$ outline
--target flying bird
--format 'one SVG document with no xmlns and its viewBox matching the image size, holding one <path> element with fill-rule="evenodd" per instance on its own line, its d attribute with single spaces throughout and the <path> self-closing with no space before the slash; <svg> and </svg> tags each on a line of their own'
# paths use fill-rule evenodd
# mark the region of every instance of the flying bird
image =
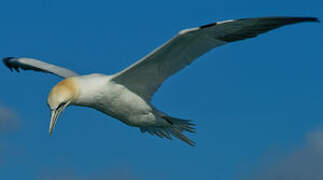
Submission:
<svg viewBox="0 0 323 180">
<path fill-rule="evenodd" d="M 49 134 L 52 134 L 58 119 L 60 115 L 66 107 L 73 105 L 91 107 L 121 121 L 127 125 L 140 128 L 141 132 L 146 132 L 164 138 L 171 139 L 175 137 L 193 146 L 196 144 L 184 134 L 184 131 L 194 133 L 195 131 L 194 125 L 191 121 L 173 117 L 159 110 L 151 104 L 151 98 L 165 80 L 172 75 L 190 64 L 200 56 L 214 48 L 232 42 L 255 37 L 260 34 L 280 27 L 286 25 L 304 22 L 319 22 L 318 18 L 310 17 L 263 17 L 259 18 L 250 18 L 222 21 L 193 28 L 182 30 L 170 40 L 127 68 L 115 74 L 111 75 L 97 74 L 80 75 L 71 70 L 44 62 L 33 58 L 17 57 L 7 57 L 3 58 L 4 64 L 11 70 L 13 69 L 19 72 L 19 68 L 26 70 L 32 70 L 54 74 L 64 79 L 54 86 L 49 93 L 47 103 L 51 112 L 49 130 Z"/>
</svg>

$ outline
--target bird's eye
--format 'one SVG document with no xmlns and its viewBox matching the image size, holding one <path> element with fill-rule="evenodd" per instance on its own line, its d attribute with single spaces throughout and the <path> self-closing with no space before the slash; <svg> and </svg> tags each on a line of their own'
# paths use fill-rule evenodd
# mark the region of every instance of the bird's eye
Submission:
<svg viewBox="0 0 323 180">
<path fill-rule="evenodd" d="M 56 108 L 59 109 L 65 105 L 67 103 L 62 103 Z"/>
</svg>

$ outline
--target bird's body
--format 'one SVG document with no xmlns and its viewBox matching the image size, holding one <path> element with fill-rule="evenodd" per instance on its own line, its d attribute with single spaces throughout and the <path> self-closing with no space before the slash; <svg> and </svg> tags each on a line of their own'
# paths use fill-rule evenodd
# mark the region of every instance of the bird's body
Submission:
<svg viewBox="0 0 323 180">
<path fill-rule="evenodd" d="M 180 31 L 177 35 L 167 42 L 129 67 L 115 74 L 109 76 L 102 74 L 79 75 L 71 70 L 50 64 L 31 58 L 18 58 L 8 57 L 3 59 L 6 66 L 12 70 L 12 67 L 19 72 L 19 69 L 40 71 L 49 73 L 66 78 L 53 87 L 48 97 L 48 103 L 51 113 L 49 133 L 52 134 L 58 118 L 64 109 L 70 105 L 84 106 L 93 108 L 117 119 L 130 126 L 139 127 L 142 132 L 147 132 L 153 135 L 169 139 L 173 136 L 178 138 L 191 145 L 195 144 L 182 133 L 185 131 L 190 132 L 194 132 L 194 125 L 190 121 L 172 117 L 160 111 L 150 103 L 152 97 L 164 81 L 169 77 L 185 67 L 199 57 L 214 48 L 228 43 L 254 37 L 258 35 L 285 25 L 293 24 L 303 22 L 319 22 L 317 18 L 307 17 L 266 17 L 264 18 L 254 18 L 223 21 Z"/>
<path fill-rule="evenodd" d="M 132 126 L 142 127 L 149 126 L 163 126 L 167 125 L 167 121 L 163 120 L 159 117 L 158 111 L 152 107 L 152 105 L 141 97 L 131 91 L 122 85 L 121 85 L 110 80 L 114 76 L 109 76 L 101 74 L 92 74 L 88 75 L 73 77 L 63 80 L 64 81 L 73 81 L 73 85 L 74 84 L 78 85 L 80 90 L 78 98 L 70 104 L 81 106 L 91 107 L 115 118 L 120 120 L 125 123 Z"/>
</svg>

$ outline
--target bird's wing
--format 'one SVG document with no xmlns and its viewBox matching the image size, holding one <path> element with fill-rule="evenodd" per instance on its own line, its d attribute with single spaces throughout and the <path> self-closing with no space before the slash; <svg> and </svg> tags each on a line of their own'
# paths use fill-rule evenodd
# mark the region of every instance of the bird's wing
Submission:
<svg viewBox="0 0 323 180">
<path fill-rule="evenodd" d="M 78 74 L 68 69 L 50 64 L 46 63 L 42 61 L 30 58 L 23 58 L 5 57 L 7 58 L 3 58 L 3 61 L 6 66 L 12 71 L 12 69 L 15 69 L 18 73 L 20 68 L 24 70 L 31 70 L 44 72 L 53 74 L 63 78 L 66 78 L 74 76 L 78 76 Z"/>
<path fill-rule="evenodd" d="M 260 34 L 285 25 L 303 22 L 318 22 L 318 18 L 306 17 L 264 17 L 262 18 L 254 18 L 231 20 L 223 21 L 210 24 L 194 28 L 182 30 L 177 35 L 161 46 L 129 67 L 118 73 L 115 76 L 112 80 L 123 85 L 148 100 L 150 100 L 152 96 L 157 90 L 165 79 L 183 68 L 197 58 L 213 48 L 223 45 L 227 43 L 254 37 Z"/>
</svg>

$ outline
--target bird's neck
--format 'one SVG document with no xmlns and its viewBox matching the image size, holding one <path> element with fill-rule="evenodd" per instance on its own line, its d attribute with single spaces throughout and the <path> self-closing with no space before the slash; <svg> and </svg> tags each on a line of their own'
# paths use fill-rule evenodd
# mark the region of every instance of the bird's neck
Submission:
<svg viewBox="0 0 323 180">
<path fill-rule="evenodd" d="M 109 76 L 98 74 L 89 74 L 91 75 L 79 76 L 77 80 L 79 87 L 79 95 L 77 99 L 73 102 L 73 105 L 84 106 L 93 107 L 94 104 L 96 104 L 102 95 L 107 83 L 109 79 Z"/>
</svg>

